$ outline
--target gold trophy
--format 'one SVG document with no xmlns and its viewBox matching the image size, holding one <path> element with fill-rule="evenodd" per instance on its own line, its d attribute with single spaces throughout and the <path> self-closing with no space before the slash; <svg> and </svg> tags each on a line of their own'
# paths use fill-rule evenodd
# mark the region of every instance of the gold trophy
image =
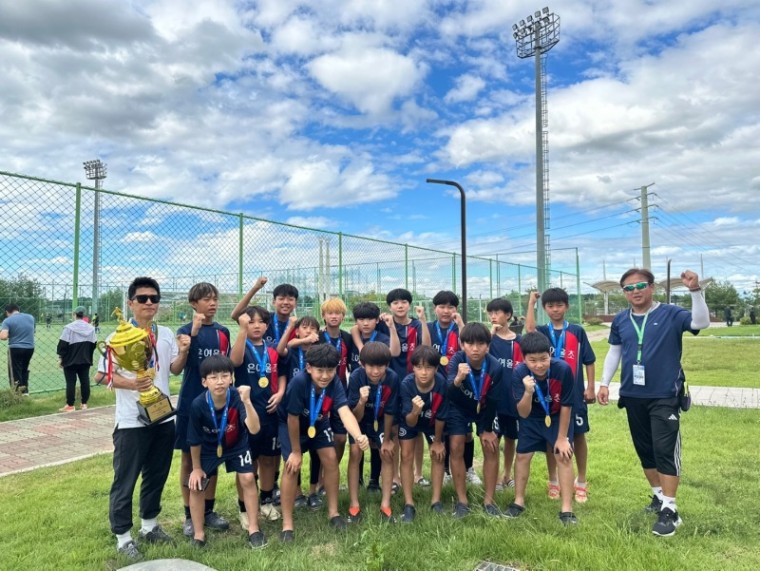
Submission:
<svg viewBox="0 0 760 571">
<path fill-rule="evenodd" d="M 117 308 L 113 313 L 119 321 L 115 334 L 106 342 L 106 356 L 107 362 L 111 358 L 116 361 L 120 368 L 134 373 L 139 377 L 155 377 L 155 369 L 149 366 L 153 353 L 153 348 L 148 331 L 134 326 L 123 318 L 121 311 Z M 175 410 L 168 396 L 163 393 L 153 384 L 149 390 L 140 392 L 138 406 L 139 411 L 138 420 L 148 426 L 158 423 L 176 414 Z"/>
</svg>

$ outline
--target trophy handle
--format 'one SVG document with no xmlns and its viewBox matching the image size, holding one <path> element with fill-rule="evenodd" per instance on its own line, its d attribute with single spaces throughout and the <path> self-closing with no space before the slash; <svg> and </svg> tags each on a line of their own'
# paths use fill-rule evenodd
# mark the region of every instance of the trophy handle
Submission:
<svg viewBox="0 0 760 571">
<path fill-rule="evenodd" d="M 100 354 L 104 357 L 106 357 L 106 346 L 107 348 L 105 341 L 100 341 L 96 343 L 96 347 Z"/>
</svg>

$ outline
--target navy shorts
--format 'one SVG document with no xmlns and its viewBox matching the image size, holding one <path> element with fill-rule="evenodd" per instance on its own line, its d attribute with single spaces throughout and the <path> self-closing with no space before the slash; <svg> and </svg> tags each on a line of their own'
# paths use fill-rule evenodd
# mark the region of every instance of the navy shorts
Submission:
<svg viewBox="0 0 760 571">
<path fill-rule="evenodd" d="M 176 417 L 174 450 L 180 450 L 184 453 L 190 453 L 190 447 L 187 443 L 187 434 L 189 423 L 189 416 L 177 414 Z"/>
<path fill-rule="evenodd" d="M 317 432 L 314 438 L 309 438 L 307 434 L 300 433 L 300 445 L 302 454 L 309 452 L 313 452 L 323 448 L 335 447 L 334 435 L 329 423 L 325 422 L 317 425 Z M 279 423 L 279 440 L 282 457 L 286 462 L 292 450 L 292 448 L 289 436 L 287 423 Z"/>
<path fill-rule="evenodd" d="M 519 427 L 519 419 L 513 416 L 504 414 L 498 414 L 494 422 L 494 430 L 499 436 L 503 436 L 512 440 L 517 440 Z"/>
<path fill-rule="evenodd" d="M 419 434 L 423 434 L 429 444 L 435 441 L 435 428 L 430 426 L 423 428 L 418 428 L 417 426 L 411 427 L 407 426 L 404 422 L 399 425 L 398 436 L 399 440 L 411 440 L 416 439 Z"/>
<path fill-rule="evenodd" d="M 239 448 L 225 452 L 220 458 L 214 454 L 201 457 L 201 465 L 204 472 L 209 477 L 216 475 L 219 466 L 224 464 L 227 473 L 235 472 L 236 473 L 253 473 L 253 462 L 250 451 L 246 448 Z"/>
<path fill-rule="evenodd" d="M 279 424 L 275 423 L 268 423 L 261 426 L 260 431 L 255 435 L 249 433 L 248 437 L 251 454 L 254 461 L 261 456 L 279 456 L 281 452 L 280 450 L 279 431 Z"/>
<path fill-rule="evenodd" d="M 371 448 L 378 448 L 381 446 L 384 439 L 384 419 L 379 419 L 379 431 L 374 431 L 374 420 L 362 421 L 359 426 L 362 434 L 365 434 L 369 440 Z M 348 436 L 349 444 L 352 445 L 355 443 L 355 439 L 350 435 Z"/>
<path fill-rule="evenodd" d="M 548 445 L 552 447 L 555 445 L 559 429 L 559 414 L 555 414 L 552 418 L 552 422 L 550 427 L 546 427 L 544 423 L 544 418 L 536 418 L 532 417 L 520 419 L 519 426 L 517 449 L 518 454 L 537 452 L 546 452 Z M 569 422 L 568 437 L 571 444 L 573 440 L 573 422 Z"/>
<path fill-rule="evenodd" d="M 335 435 L 347 435 L 347 430 L 339 416 L 340 415 L 334 414 L 330 414 L 330 424 L 332 431 Z"/>
<path fill-rule="evenodd" d="M 466 415 L 461 410 L 454 406 L 451 406 L 448 410 L 446 418 L 446 427 L 445 431 L 448 436 L 454 436 L 471 434 L 473 432 L 471 424 L 477 420 Z M 477 433 L 478 437 L 482 431 L 478 429 Z"/>
<path fill-rule="evenodd" d="M 574 408 L 571 418 L 571 422 L 574 426 L 573 430 L 575 434 L 584 434 L 589 432 L 590 428 L 588 420 L 588 413 L 587 409 L 583 410 L 575 410 Z"/>
</svg>

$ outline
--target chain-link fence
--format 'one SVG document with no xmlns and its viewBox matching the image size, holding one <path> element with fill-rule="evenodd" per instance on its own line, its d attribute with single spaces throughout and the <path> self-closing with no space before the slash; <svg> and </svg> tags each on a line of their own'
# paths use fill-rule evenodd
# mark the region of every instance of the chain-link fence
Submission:
<svg viewBox="0 0 760 571">
<path fill-rule="evenodd" d="M 36 352 L 32 361 L 30 391 L 62 389 L 63 381 L 54 350 L 62 327 L 71 319 L 73 307 L 84 306 L 90 316 L 99 314 L 101 339 L 114 328 L 113 308 L 124 308 L 127 286 L 137 275 L 153 276 L 161 286 L 162 299 L 159 321 L 175 328 L 193 314 L 186 297 L 191 286 L 200 281 L 213 282 L 220 291 L 219 321 L 227 324 L 231 309 L 259 276 L 268 276 L 267 288 L 256 297 L 256 302 L 270 304 L 272 287 L 280 283 L 291 283 L 299 289 L 298 314 L 317 314 L 321 301 L 333 296 L 343 297 L 350 309 L 359 300 L 375 300 L 384 308 L 386 291 L 401 286 L 413 292 L 416 302 L 430 307 L 430 299 L 441 288 L 460 293 L 461 256 L 453 253 L 273 222 L 241 214 L 172 203 L 0 171 L 0 199 L 5 220 L 0 231 L 3 247 L 0 256 L 0 305 L 14 302 L 37 319 Z M 485 305 L 494 297 L 509 296 L 517 316 L 525 313 L 528 289 L 537 285 L 536 268 L 495 259 L 467 257 L 468 320 L 486 320 Z M 550 284 L 564 287 L 574 297 L 581 288 L 574 273 L 550 272 Z M 6 355 L 0 351 L 0 367 L 6 368 Z"/>
</svg>

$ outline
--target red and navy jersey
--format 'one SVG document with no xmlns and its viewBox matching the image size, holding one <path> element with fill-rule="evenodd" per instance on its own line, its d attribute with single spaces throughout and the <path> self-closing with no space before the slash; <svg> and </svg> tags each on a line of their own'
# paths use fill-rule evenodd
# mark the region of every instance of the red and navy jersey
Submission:
<svg viewBox="0 0 760 571">
<path fill-rule="evenodd" d="M 279 408 L 279 422 L 287 424 L 288 415 L 298 416 L 300 420 L 300 434 L 305 437 L 309 426 L 312 379 L 308 372 L 302 372 L 295 376 L 292 381 L 288 384 L 283 402 Z M 336 375 L 324 390 L 325 395 L 317 415 L 315 426 L 319 432 L 330 427 L 329 420 L 332 415 L 337 416 L 340 408 L 348 405 L 345 392 Z M 319 401 L 322 391 L 315 387 L 315 407 Z"/>
<path fill-rule="evenodd" d="M 516 402 L 513 397 L 511 383 L 513 371 L 523 360 L 523 357 L 519 342 L 521 336 L 517 336 L 513 339 L 507 340 L 495 335 L 493 335 L 489 349 L 489 353 L 495 357 L 504 368 L 504 381 L 501 385 L 501 392 L 497 409 L 498 414 L 506 415 L 517 417 Z"/>
<path fill-rule="evenodd" d="M 585 331 L 581 325 L 569 323 L 565 331 L 564 342 L 559 355 L 557 354 L 555 343 L 559 344 L 563 329 L 554 328 L 552 337 L 551 324 L 538 326 L 537 330 L 548 338 L 553 347 L 552 356 L 566 362 L 571 367 L 576 385 L 576 406 L 585 407 L 584 390 L 585 392 L 584 366 L 595 362 L 595 355 Z"/>
<path fill-rule="evenodd" d="M 223 408 L 215 409 L 216 425 L 212 419 L 211 412 L 207 399 L 207 390 L 193 400 L 190 409 L 187 437 L 187 445 L 192 446 L 201 446 L 201 456 L 216 456 L 218 443 L 218 436 L 222 418 Z M 245 408 L 236 389 L 231 387 L 226 429 L 222 442 L 223 452 L 248 449 L 248 432 L 245 422 L 247 417 Z"/>
<path fill-rule="evenodd" d="M 362 338 L 362 343 L 366 344 L 371 341 L 380 342 L 390 346 L 390 337 L 386 334 L 382 333 L 376 329 L 370 337 L 366 339 Z M 349 365 L 349 370 L 353 372 L 354 371 L 361 366 L 359 360 L 359 349 L 352 343 Z"/>
<path fill-rule="evenodd" d="M 574 384 L 572 371 L 568 363 L 552 357 L 549 370 L 544 380 L 535 379 L 549 407 L 551 417 L 559 415 L 562 406 L 573 407 L 575 403 Z M 523 379 L 526 375 L 531 375 L 530 371 L 524 362 L 514 369 L 512 380 L 512 389 L 516 403 L 523 398 L 525 390 Z M 532 407 L 528 417 L 542 419 L 547 415 L 539 400 L 538 391 L 535 390 L 532 401 Z"/>
<path fill-rule="evenodd" d="M 243 361 L 241 365 L 235 368 L 235 386 L 247 385 L 251 387 L 251 401 L 259 417 L 262 424 L 277 423 L 276 412 L 271 414 L 266 411 L 268 402 L 272 395 L 278 392 L 280 379 L 279 364 L 279 356 L 274 348 L 267 344 L 263 344 L 256 346 L 249 341 L 246 345 Z M 264 351 L 267 355 L 265 372 L 261 371 L 260 361 L 264 360 Z M 267 386 L 262 388 L 259 384 L 259 380 L 263 377 L 267 377 Z"/>
<path fill-rule="evenodd" d="M 406 376 L 400 384 L 398 410 L 398 422 L 400 427 L 407 427 L 406 418 L 411 412 L 413 407 L 412 401 L 415 396 L 420 396 L 425 404 L 417 423 L 416 428 L 426 431 L 434 429 L 436 419 L 445 421 L 447 412 L 446 381 L 442 375 L 436 373 L 432 389 L 426 392 L 420 390 L 414 378 L 414 373 Z"/>
<path fill-rule="evenodd" d="M 318 343 L 327 343 L 329 337 L 329 343 L 339 351 L 340 355 L 340 360 L 337 373 L 345 390 L 347 388 L 348 378 L 348 369 L 349 355 L 354 349 L 353 341 L 351 335 L 344 330 L 340 330 L 340 337 L 332 337 L 324 330 L 319 332 L 319 339 Z"/>
<path fill-rule="evenodd" d="M 286 358 L 280 358 L 278 365 L 279 369 L 279 374 L 285 376 L 288 382 L 294 378 L 300 372 L 305 371 L 306 365 L 306 360 L 305 356 L 308 348 L 303 346 L 299 346 L 294 348 L 289 348 Z"/>
<path fill-rule="evenodd" d="M 397 414 L 399 386 L 398 377 L 390 368 L 386 369 L 386 374 L 379 384 L 373 384 L 367 376 L 364 368 L 360 367 L 352 372 L 349 379 L 348 396 L 348 406 L 353 410 L 360 400 L 359 391 L 362 386 L 370 386 L 369 396 L 365 404 L 364 415 L 360 423 L 363 433 L 367 432 L 366 428 L 372 427 L 376 417 L 382 426 L 384 415 L 391 415 L 395 418 Z M 375 406 L 379 399 L 379 407 L 376 411 Z"/>
<path fill-rule="evenodd" d="M 272 318 L 264 334 L 263 338 L 266 343 L 276 348 L 279 342 L 281 336 L 285 331 L 289 323 L 288 318 L 284 321 L 280 321 L 275 313 L 272 313 Z M 287 340 L 289 341 L 296 337 L 296 329 L 293 327 Z"/>
<path fill-rule="evenodd" d="M 437 321 L 427 322 L 432 347 L 443 357 L 444 355 L 450 362 L 456 352 L 460 351 L 458 325 L 452 321 L 450 326 L 444 327 L 439 325 L 441 334 L 440 336 L 436 325 Z M 438 372 L 445 376 L 448 374 L 448 367 L 440 364 Z M 444 345 L 446 349 L 444 353 L 443 349 Z"/>
<path fill-rule="evenodd" d="M 177 335 L 187 335 L 191 337 L 191 342 L 183 372 L 183 379 L 179 394 L 177 410 L 179 414 L 185 415 L 189 414 L 191 404 L 195 398 L 205 390 L 201 383 L 199 366 L 206 357 L 218 354 L 229 356 L 231 350 L 229 329 L 215 322 L 208 325 L 202 325 L 198 333 L 195 337 L 191 336 L 192 326 L 192 322 L 184 325 L 177 330 Z"/>
<path fill-rule="evenodd" d="M 400 379 L 412 372 L 413 368 L 411 364 L 411 356 L 415 348 L 422 344 L 422 322 L 415 318 L 411 320 L 409 324 L 405 325 L 394 322 L 395 328 L 399 339 L 401 350 L 400 354 L 396 357 L 392 357 L 391 367 L 397 374 Z M 383 321 L 378 324 L 378 329 L 384 332 L 388 328 Z"/>
<path fill-rule="evenodd" d="M 471 366 L 472 377 L 477 383 L 483 373 L 480 400 L 477 399 L 470 376 L 466 377 L 459 387 L 455 387 L 454 380 L 458 371 L 459 364 L 467 361 L 464 351 L 459 351 L 453 357 L 448 368 L 448 375 L 447 379 L 448 391 L 447 396 L 452 407 L 456 407 L 465 417 L 477 422 L 479 428 L 490 431 L 496 414 L 498 404 L 502 389 L 503 373 L 504 369 L 497 359 L 487 353 L 480 369 Z M 480 402 L 480 415 L 476 412 Z"/>
</svg>

